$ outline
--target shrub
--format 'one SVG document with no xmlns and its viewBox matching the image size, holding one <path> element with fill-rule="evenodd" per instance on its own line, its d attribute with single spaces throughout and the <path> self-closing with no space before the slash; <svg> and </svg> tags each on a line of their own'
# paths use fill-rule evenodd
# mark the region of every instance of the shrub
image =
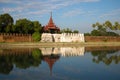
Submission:
<svg viewBox="0 0 120 80">
<path fill-rule="evenodd" d="M 33 40 L 36 41 L 40 41 L 41 39 L 41 34 L 38 32 L 34 32 L 32 35 Z"/>
</svg>

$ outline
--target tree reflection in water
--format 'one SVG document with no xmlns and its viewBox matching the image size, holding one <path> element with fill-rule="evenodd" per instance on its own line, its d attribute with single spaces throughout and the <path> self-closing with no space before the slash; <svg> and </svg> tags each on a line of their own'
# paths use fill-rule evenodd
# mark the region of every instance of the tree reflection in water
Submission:
<svg viewBox="0 0 120 80">
<path fill-rule="evenodd" d="M 16 67 L 20 69 L 26 69 L 32 67 L 38 67 L 41 63 L 41 61 L 45 61 L 48 65 L 49 66 L 51 75 L 52 75 L 52 67 L 53 67 L 55 62 L 60 59 L 60 56 L 66 56 L 67 54 L 67 57 L 72 56 L 84 56 L 84 47 L 76 47 L 78 48 L 74 47 L 72 48 L 66 47 L 68 48 L 50 48 L 28 49 L 24 48 L 26 49 L 1 49 L 0 52 L 0 73 L 3 74 L 10 74 L 10 72 L 14 69 L 12 68 Z M 120 55 L 118 54 L 120 49 L 114 48 L 116 49 L 110 48 L 106 48 L 109 49 L 110 50 L 104 50 L 105 48 L 104 49 L 102 48 L 98 48 L 98 46 L 95 50 L 95 47 L 93 48 L 90 47 L 85 49 L 87 51 L 85 52 L 90 51 L 93 58 L 93 62 L 98 63 L 103 62 L 107 65 L 110 65 L 113 61 L 117 64 L 119 63 L 120 59 Z M 101 50 L 98 50 L 99 49 Z"/>
<path fill-rule="evenodd" d="M 14 64 L 17 68 L 24 69 L 28 68 L 32 66 L 36 67 L 40 65 L 38 64 L 41 64 L 42 55 L 41 50 L 37 49 L 33 49 L 31 53 L 29 55 L 29 50 L 28 53 L 20 54 L 16 55 L 15 53 L 12 54 L 0 55 L 0 73 L 5 74 L 9 74 L 10 72 L 11 70 L 12 72 L 13 66 Z"/>
<path fill-rule="evenodd" d="M 10 60 L 11 56 L 0 56 L 0 73 L 5 74 L 9 74 L 10 72 L 13 68 L 12 60 L 11 59 Z"/>
<path fill-rule="evenodd" d="M 91 53 L 93 57 L 93 62 L 100 64 L 99 63 L 101 62 L 106 63 L 104 64 L 109 65 L 113 62 L 116 64 L 118 64 L 120 61 L 120 55 L 114 53 L 118 53 L 120 51 L 116 50 L 111 50 L 107 51 L 103 50 L 105 51 L 91 51 Z"/>
</svg>

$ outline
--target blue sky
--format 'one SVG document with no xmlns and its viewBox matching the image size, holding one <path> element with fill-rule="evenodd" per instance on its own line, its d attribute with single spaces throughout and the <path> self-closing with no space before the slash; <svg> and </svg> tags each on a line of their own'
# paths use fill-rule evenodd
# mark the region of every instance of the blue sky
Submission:
<svg viewBox="0 0 120 80">
<path fill-rule="evenodd" d="M 118 21 L 120 24 L 120 0 L 0 0 L 0 14 L 7 13 L 8 13 L 13 17 L 15 21 L 19 19 L 26 18 L 33 21 L 39 21 L 42 25 L 46 25 L 48 22 L 50 15 L 51 10 L 53 14 L 53 17 L 54 23 L 62 29 L 65 28 L 70 28 L 74 30 L 78 30 L 82 33 L 90 32 L 93 28 L 92 29 L 92 24 L 98 22 L 102 23 L 107 20 L 109 20 L 112 22 Z"/>
</svg>

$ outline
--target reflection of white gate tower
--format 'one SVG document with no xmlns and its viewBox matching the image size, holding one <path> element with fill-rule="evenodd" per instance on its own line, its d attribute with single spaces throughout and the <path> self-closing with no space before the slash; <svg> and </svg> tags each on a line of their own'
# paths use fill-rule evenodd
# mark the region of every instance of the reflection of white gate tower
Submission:
<svg viewBox="0 0 120 80">
<path fill-rule="evenodd" d="M 60 48 L 40 48 L 42 52 L 43 55 L 47 55 L 56 54 L 63 56 L 69 56 L 67 57 L 72 56 L 83 56 L 85 51 L 84 47 L 62 47 Z"/>
<path fill-rule="evenodd" d="M 64 56 L 69 56 L 67 57 L 72 56 L 83 56 L 84 55 L 84 51 L 85 51 L 84 47 L 76 47 L 78 48 L 74 47 L 64 47 L 66 48 L 61 48 L 61 55 Z"/>
</svg>

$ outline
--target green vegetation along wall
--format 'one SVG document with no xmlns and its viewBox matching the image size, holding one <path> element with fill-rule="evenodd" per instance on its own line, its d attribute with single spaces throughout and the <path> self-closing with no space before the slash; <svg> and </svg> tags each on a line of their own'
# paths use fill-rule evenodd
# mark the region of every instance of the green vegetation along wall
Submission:
<svg viewBox="0 0 120 80">
<path fill-rule="evenodd" d="M 11 15 L 7 13 L 5 14 L 1 14 L 0 17 L 0 33 L 10 33 L 8 34 L 12 33 L 13 35 L 13 33 L 18 34 L 33 34 L 37 32 L 37 34 L 38 32 L 41 36 L 42 28 L 41 24 L 37 21 L 31 21 L 27 19 L 26 18 L 17 20 L 15 24 L 14 23 L 13 25 L 14 21 Z M 34 41 L 40 40 L 40 36 L 38 40 L 38 37 L 37 40 Z M 33 38 L 35 39 L 34 36 Z"/>
</svg>

